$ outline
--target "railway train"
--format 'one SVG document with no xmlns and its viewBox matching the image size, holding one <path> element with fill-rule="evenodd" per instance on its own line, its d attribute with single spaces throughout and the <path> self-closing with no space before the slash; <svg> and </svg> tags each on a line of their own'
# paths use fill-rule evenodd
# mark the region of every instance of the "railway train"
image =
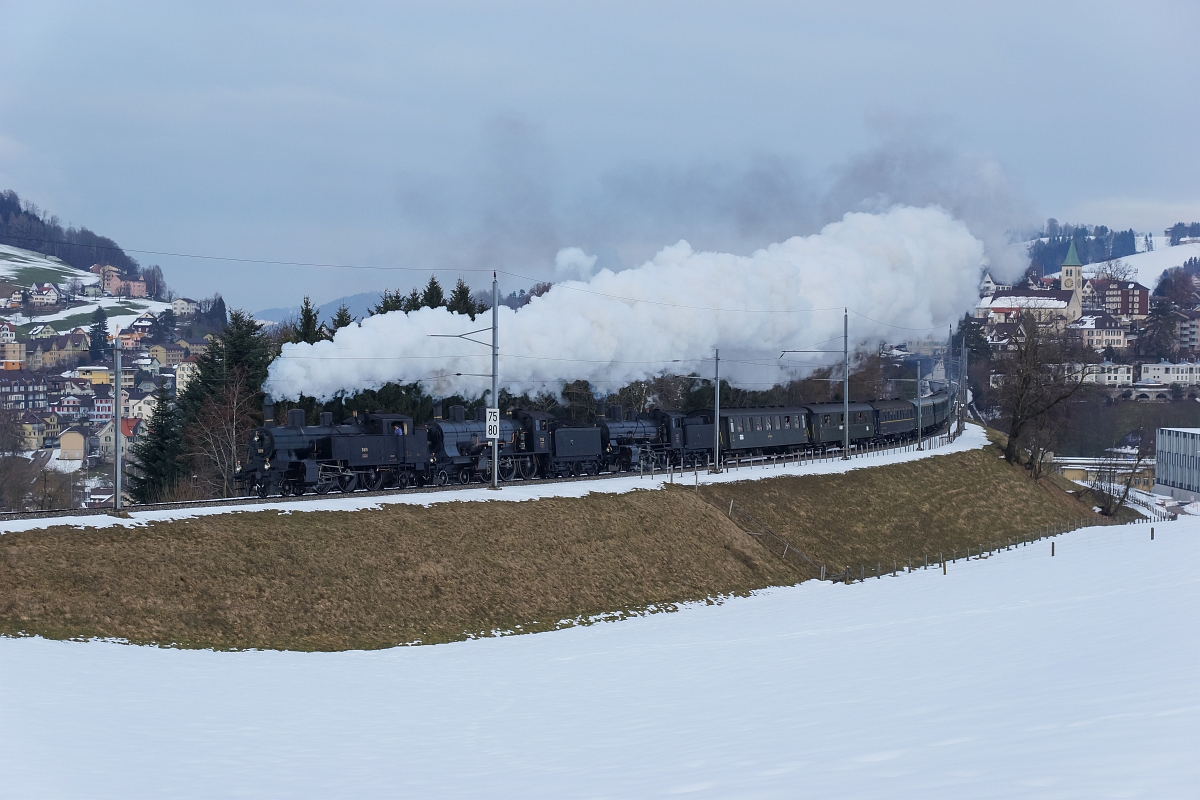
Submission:
<svg viewBox="0 0 1200 800">
<path fill-rule="evenodd" d="M 253 432 L 246 461 L 239 463 L 234 478 L 259 496 L 366 490 L 471 482 L 490 479 L 492 450 L 486 435 L 482 407 L 471 420 L 462 406 L 450 406 L 449 415 L 417 426 L 411 416 L 383 413 L 356 414 L 336 425 L 330 412 L 321 412 L 317 425 L 307 425 L 304 410 L 290 409 L 282 425 L 274 423 L 272 402 L 264 403 L 264 425 Z M 685 413 L 657 408 L 634 416 L 618 406 L 601 407 L 596 424 L 588 426 L 571 425 L 543 412 L 516 407 L 501 417 L 497 475 L 504 481 L 710 464 L 714 447 L 713 410 Z M 742 457 L 822 452 L 843 446 L 843 424 L 849 424 L 851 446 L 892 443 L 917 437 L 918 401 L 896 399 L 849 404 L 849 421 L 842 403 L 774 407 L 721 409 L 719 423 L 721 461 Z M 919 399 L 922 436 L 941 430 L 951 415 L 951 396 L 943 390 Z"/>
</svg>

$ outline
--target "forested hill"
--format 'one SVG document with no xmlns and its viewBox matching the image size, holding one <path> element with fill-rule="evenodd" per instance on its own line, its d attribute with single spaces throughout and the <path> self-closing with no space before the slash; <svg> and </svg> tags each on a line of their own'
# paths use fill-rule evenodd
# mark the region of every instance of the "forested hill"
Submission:
<svg viewBox="0 0 1200 800">
<path fill-rule="evenodd" d="M 113 240 L 95 233 L 86 228 L 63 227 L 57 216 L 50 215 L 31 203 L 22 201 L 14 190 L 0 191 L 0 243 L 53 256 L 78 269 L 87 270 L 95 263 L 112 264 L 126 274 L 138 272 L 138 262 L 126 254 Z"/>
</svg>

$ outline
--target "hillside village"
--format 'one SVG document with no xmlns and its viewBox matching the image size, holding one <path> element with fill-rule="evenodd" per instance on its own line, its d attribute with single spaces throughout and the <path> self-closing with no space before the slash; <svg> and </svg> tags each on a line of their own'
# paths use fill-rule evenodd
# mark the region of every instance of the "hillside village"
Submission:
<svg viewBox="0 0 1200 800">
<path fill-rule="evenodd" d="M 1071 365 L 1084 382 L 1108 389 L 1115 400 L 1164 401 L 1200 397 L 1200 263 L 1195 256 L 1164 272 L 1153 289 L 1138 281 L 1135 268 L 1119 258 L 1088 265 L 1082 263 L 1073 240 L 1057 272 L 1040 276 L 1028 272 L 1018 285 L 1003 285 L 985 271 L 980 286 L 980 298 L 973 312 L 993 353 L 1014 349 L 1025 336 L 1020 319 L 1028 313 L 1040 323 L 1066 333 L 1070 339 L 1091 349 L 1097 356 L 1096 363 Z M 1182 238 L 1174 244 L 1193 245 L 1198 239 Z M 1002 376 L 992 374 L 991 381 L 994 387 Z"/>
<path fill-rule="evenodd" d="M 85 274 L 49 257 L 5 246 L 6 263 L 19 265 L 0 279 L 0 411 L 9 411 L 16 424 L 16 447 L 31 455 L 37 467 L 64 475 L 48 493 L 70 492 L 72 499 L 54 496 L 40 499 L 53 505 L 101 506 L 112 503 L 111 477 L 106 474 L 89 479 L 76 475 L 112 461 L 118 423 L 125 450 L 140 441 L 160 390 L 173 400 L 184 389 L 213 336 L 224 324 L 225 306 L 171 295 L 142 275 L 132 275 L 108 264 L 96 264 Z M 117 342 L 122 350 L 121 374 L 118 378 L 112 351 Z M 21 278 L 31 273 L 60 280 L 36 280 L 20 286 Z"/>
</svg>

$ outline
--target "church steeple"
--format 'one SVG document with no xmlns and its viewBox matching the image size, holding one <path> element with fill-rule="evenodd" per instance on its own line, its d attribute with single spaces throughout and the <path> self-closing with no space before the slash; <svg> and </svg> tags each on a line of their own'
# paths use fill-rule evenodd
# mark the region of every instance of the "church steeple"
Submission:
<svg viewBox="0 0 1200 800">
<path fill-rule="evenodd" d="M 1068 252 L 1061 269 L 1061 289 L 1078 293 L 1082 287 L 1082 265 L 1078 257 L 1074 239 L 1070 243 Z"/>
</svg>

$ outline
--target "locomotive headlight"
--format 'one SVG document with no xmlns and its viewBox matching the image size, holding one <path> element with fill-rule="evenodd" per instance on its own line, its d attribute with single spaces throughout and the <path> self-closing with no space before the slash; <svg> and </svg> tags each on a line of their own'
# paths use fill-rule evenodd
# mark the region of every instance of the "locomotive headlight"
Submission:
<svg viewBox="0 0 1200 800">
<path fill-rule="evenodd" d="M 264 462 L 264 469 L 269 471 L 271 468 L 270 460 L 266 459 Z"/>
</svg>

